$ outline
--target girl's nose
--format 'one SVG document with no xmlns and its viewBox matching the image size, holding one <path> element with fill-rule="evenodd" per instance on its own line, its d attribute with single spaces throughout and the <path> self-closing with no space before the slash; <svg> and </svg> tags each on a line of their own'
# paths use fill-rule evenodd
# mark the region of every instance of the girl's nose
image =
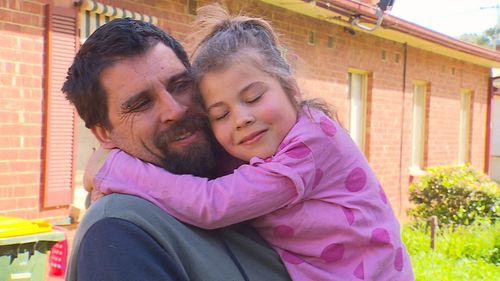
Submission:
<svg viewBox="0 0 500 281">
<path fill-rule="evenodd" d="M 236 117 L 236 125 L 237 129 L 240 129 L 251 125 L 255 122 L 255 118 L 251 112 L 247 110 L 239 110 L 239 111 Z"/>
</svg>

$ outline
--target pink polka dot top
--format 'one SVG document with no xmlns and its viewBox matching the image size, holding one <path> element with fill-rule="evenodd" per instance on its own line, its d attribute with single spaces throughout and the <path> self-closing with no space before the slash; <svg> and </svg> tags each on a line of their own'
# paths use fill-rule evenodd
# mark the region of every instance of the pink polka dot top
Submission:
<svg viewBox="0 0 500 281">
<path fill-rule="evenodd" d="M 173 175 L 160 168 L 140 161 L 121 151 L 112 151 L 94 180 L 94 187 L 104 193 L 117 192 L 138 195 L 152 201 L 180 220 L 205 228 L 217 228 L 250 219 L 263 238 L 278 252 L 293 280 L 331 281 L 336 280 L 414 280 L 410 259 L 401 238 L 399 224 L 381 186 L 364 156 L 344 129 L 321 112 L 314 109 L 305 109 L 306 113 L 301 113 L 297 122 L 280 145 L 275 155 L 268 159 L 252 158 L 249 164 L 240 166 L 232 174 L 212 180 L 186 175 Z"/>
</svg>

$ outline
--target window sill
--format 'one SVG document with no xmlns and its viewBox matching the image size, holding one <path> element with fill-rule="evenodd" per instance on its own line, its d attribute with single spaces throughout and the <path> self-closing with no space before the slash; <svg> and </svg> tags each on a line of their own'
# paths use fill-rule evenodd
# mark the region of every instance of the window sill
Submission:
<svg viewBox="0 0 500 281">
<path fill-rule="evenodd" d="M 417 166 L 413 166 L 409 167 L 409 172 L 410 176 L 419 177 L 423 176 L 428 174 L 428 172 L 424 170 Z"/>
</svg>

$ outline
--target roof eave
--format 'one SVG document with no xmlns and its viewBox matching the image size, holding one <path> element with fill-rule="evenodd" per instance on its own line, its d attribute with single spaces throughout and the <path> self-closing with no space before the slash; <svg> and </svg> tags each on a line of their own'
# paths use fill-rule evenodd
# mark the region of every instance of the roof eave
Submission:
<svg viewBox="0 0 500 281">
<path fill-rule="evenodd" d="M 500 67 L 500 52 L 488 49 L 447 36 L 396 17 L 386 14 L 381 27 L 370 33 L 376 36 L 401 43 L 405 43 L 413 47 L 471 63 L 492 68 L 496 68 Z M 354 15 L 358 15 L 366 26 L 374 25 L 376 21 L 376 7 L 371 6 L 354 0 L 318 0 L 314 1 L 308 0 L 260 0 L 292 11 L 336 24 L 351 28 L 357 31 L 364 32 L 368 31 L 358 28 L 350 24 Z"/>
</svg>

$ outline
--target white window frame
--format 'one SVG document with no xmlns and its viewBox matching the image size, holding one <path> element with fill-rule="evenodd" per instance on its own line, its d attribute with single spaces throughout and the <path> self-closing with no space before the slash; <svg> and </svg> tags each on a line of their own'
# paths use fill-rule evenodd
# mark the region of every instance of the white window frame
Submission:
<svg viewBox="0 0 500 281">
<path fill-rule="evenodd" d="M 349 69 L 348 76 L 348 81 L 349 117 L 349 130 L 351 137 L 361 150 L 365 153 L 367 108 L 368 84 L 368 72 L 363 70 L 355 69 Z"/>
<path fill-rule="evenodd" d="M 468 89 L 463 89 L 460 93 L 460 112 L 459 139 L 458 162 L 460 164 L 465 164 L 470 162 L 470 153 L 471 133 L 472 101 L 472 90 Z"/>
<path fill-rule="evenodd" d="M 425 81 L 413 81 L 413 101 L 412 142 L 412 150 L 411 159 L 410 174 L 415 175 L 420 175 L 424 172 L 425 140 L 427 104 L 427 95 L 428 83 Z"/>
</svg>

